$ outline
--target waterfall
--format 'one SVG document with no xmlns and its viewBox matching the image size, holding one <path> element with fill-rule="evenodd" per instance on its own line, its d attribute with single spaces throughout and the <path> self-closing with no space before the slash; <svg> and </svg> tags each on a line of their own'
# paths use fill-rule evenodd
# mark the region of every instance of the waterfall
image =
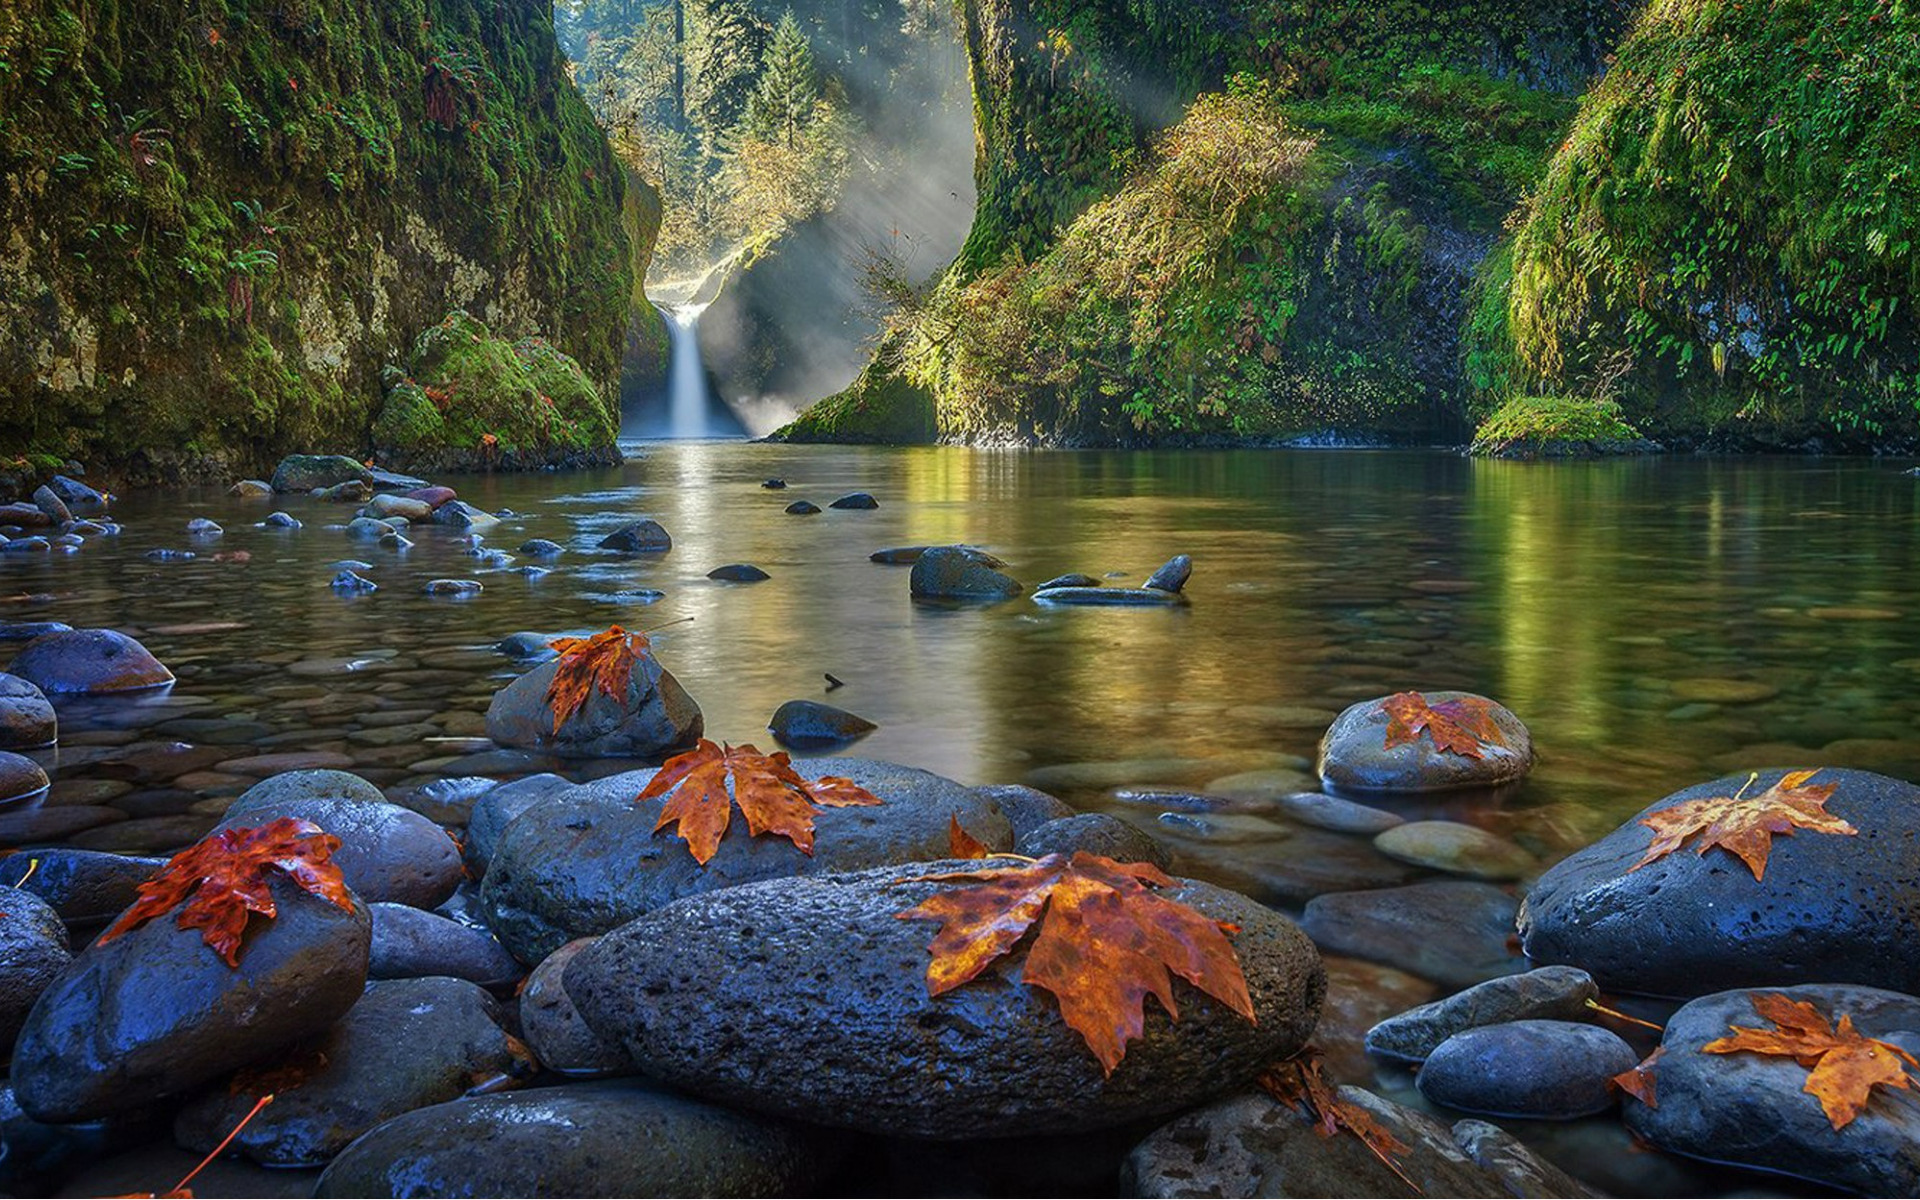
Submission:
<svg viewBox="0 0 1920 1200">
<path fill-rule="evenodd" d="M 707 303 L 660 305 L 669 332 L 669 421 L 667 435 L 673 438 L 698 438 L 715 436 L 718 432 L 712 421 L 708 383 L 698 340 L 698 323 Z"/>
</svg>

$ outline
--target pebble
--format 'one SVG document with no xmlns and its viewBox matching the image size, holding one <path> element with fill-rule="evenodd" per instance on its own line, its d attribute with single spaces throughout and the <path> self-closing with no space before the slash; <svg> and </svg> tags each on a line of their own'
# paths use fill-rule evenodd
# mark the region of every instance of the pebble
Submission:
<svg viewBox="0 0 1920 1200">
<path fill-rule="evenodd" d="M 1398 860 L 1470 878 L 1497 881 L 1511 881 L 1530 875 L 1538 868 L 1538 861 L 1521 846 L 1473 826 L 1451 821 L 1418 821 L 1396 825 L 1375 836 L 1373 844 L 1380 852 Z"/>
</svg>

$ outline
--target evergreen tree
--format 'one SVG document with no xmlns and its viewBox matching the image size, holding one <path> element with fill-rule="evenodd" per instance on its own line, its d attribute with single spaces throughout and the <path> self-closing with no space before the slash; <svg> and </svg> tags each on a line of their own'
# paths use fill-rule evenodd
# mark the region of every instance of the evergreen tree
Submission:
<svg viewBox="0 0 1920 1200">
<path fill-rule="evenodd" d="M 766 142 L 777 142 L 789 149 L 798 149 L 821 95 L 820 81 L 811 46 L 790 9 L 781 18 L 764 55 L 759 83 L 747 104 L 747 131 L 752 138 Z"/>
<path fill-rule="evenodd" d="M 715 168 L 721 158 L 720 142 L 725 133 L 741 121 L 750 100 L 767 39 L 766 27 L 742 0 L 686 0 L 687 35 L 685 48 L 687 126 Z"/>
</svg>

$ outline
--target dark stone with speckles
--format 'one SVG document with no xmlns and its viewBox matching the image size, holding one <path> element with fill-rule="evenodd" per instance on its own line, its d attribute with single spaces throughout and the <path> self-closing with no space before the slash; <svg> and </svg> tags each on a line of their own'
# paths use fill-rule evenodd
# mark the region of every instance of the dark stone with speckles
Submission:
<svg viewBox="0 0 1920 1200">
<path fill-rule="evenodd" d="M 523 778 L 499 785 L 476 800 L 470 813 L 463 848 L 466 860 L 476 877 L 484 873 L 501 833 L 511 821 L 529 808 L 573 787 L 572 781 L 553 774 L 541 774 Z"/>
<path fill-rule="evenodd" d="M 1065 802 L 1047 793 L 1025 785 L 1014 784 L 1010 785 L 990 785 L 975 790 L 998 807 L 1012 825 L 1016 839 L 1049 822 L 1074 816 L 1077 811 Z"/>
<path fill-rule="evenodd" d="M 580 953 L 564 974 L 566 989 L 596 1033 L 622 1042 L 644 1072 L 721 1104 L 879 1134 L 939 1139 L 1081 1132 L 1172 1113 L 1248 1083 L 1262 1068 L 1300 1048 L 1312 1032 L 1325 994 L 1325 973 L 1311 942 L 1287 919 L 1236 894 L 1187 880 L 1165 894 L 1214 918 L 1242 926 L 1234 941 L 1259 1020 L 1255 1025 L 1181 981 L 1174 982 L 1182 1019 L 1175 1023 L 1154 1002 L 1146 1005 L 1144 1030 L 1109 1077 L 1048 994 L 1020 983 L 1020 956 L 941 997 L 931 997 L 925 985 L 927 947 L 936 925 L 895 916 L 940 890 L 939 883 L 902 881 L 902 876 L 968 869 L 969 863 L 948 861 L 758 882 L 681 901 L 619 928 Z"/>
<path fill-rule="evenodd" d="M 1482 757 L 1476 758 L 1440 751 L 1427 733 L 1390 748 L 1385 744 L 1389 718 L 1382 706 L 1387 696 L 1355 703 L 1340 714 L 1320 741 L 1318 772 L 1327 788 L 1360 793 L 1419 793 L 1494 786 L 1515 782 L 1526 775 L 1534 762 L 1529 730 L 1511 711 L 1489 700 L 1491 720 L 1501 736 L 1498 744 L 1484 744 Z M 1430 706 L 1463 699 L 1486 701 L 1485 697 L 1459 691 L 1436 691 L 1423 694 Z"/>
<path fill-rule="evenodd" d="M 430 909 L 444 902 L 458 887 L 464 875 L 459 848 L 440 827 L 419 814 L 389 803 L 346 799 L 290 799 L 229 810 L 231 814 L 213 832 L 240 827 L 257 827 L 284 816 L 307 820 L 342 841 L 331 860 L 339 866 L 348 886 L 366 902 L 389 901 Z"/>
<path fill-rule="evenodd" d="M 0 887 L 0 1048 L 11 1046 L 34 1003 L 68 965 L 71 959 L 67 931 L 57 912 L 31 893 L 8 887 Z"/>
<path fill-rule="evenodd" d="M 1550 868 L 1530 890 L 1519 921 L 1525 950 L 1536 962 L 1573 964 L 1590 972 L 1605 990 L 1689 997 L 1731 988 L 1802 983 L 1850 983 L 1920 994 L 1920 941 L 1909 934 L 1920 918 L 1920 787 L 1863 770 L 1824 769 L 1808 783 L 1838 785 L 1825 808 L 1860 831 L 1852 837 L 1804 830 L 1773 838 L 1764 880 L 1756 881 L 1742 860 L 1721 849 L 1696 855 L 1692 844 L 1634 871 L 1654 835 L 1638 818 L 1693 799 L 1763 793 L 1785 772 L 1766 769 L 1751 786 L 1744 772 L 1682 790 L 1649 807 L 1613 833 Z"/>
</svg>

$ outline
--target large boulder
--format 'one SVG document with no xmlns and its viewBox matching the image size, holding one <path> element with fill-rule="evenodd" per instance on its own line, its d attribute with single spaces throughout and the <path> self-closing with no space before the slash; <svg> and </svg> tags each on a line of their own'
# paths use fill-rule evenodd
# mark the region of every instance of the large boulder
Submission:
<svg viewBox="0 0 1920 1200">
<path fill-rule="evenodd" d="M 547 773 L 527 777 L 501 784 L 479 797 L 473 804 L 467 824 L 463 852 L 471 872 L 477 877 L 484 875 L 499 837 L 510 822 L 528 809 L 572 788 L 572 782 L 560 776 Z"/>
<path fill-rule="evenodd" d="M 0 674 L 0 750 L 12 751 L 41 749 L 53 745 L 57 740 L 58 723 L 55 711 L 40 688 L 30 681 L 13 674 Z"/>
<path fill-rule="evenodd" d="M 897 918 L 941 887 L 912 877 L 979 866 L 952 861 L 775 880 L 720 890 L 660 909 L 597 940 L 565 969 L 565 988 L 595 1032 L 624 1045 L 642 1071 L 721 1104 L 879 1134 L 937 1139 L 1080 1132 L 1168 1114 L 1249 1082 L 1263 1067 L 1303 1046 L 1319 1015 L 1326 980 L 1316 951 L 1296 926 L 1271 910 L 1209 885 L 1183 881 L 1168 895 L 1240 930 L 1233 939 L 1258 1018 L 1252 1023 L 1179 980 L 1174 983 L 1181 1018 L 1176 1022 L 1153 1001 L 1146 1003 L 1145 1026 L 1110 1077 L 1064 1018 L 1053 995 L 1024 984 L 1018 954 L 942 997 L 929 996 L 925 975 L 936 924 Z"/>
<path fill-rule="evenodd" d="M 32 893 L 0 885 L 0 1058 L 13 1043 L 34 1003 L 68 965 L 71 959 L 67 931 L 57 912 Z"/>
<path fill-rule="evenodd" d="M 363 1135 L 330 1164 L 315 1193 L 319 1197 L 543 1196 L 588 1198 L 642 1196 L 778 1196 L 816 1194 L 835 1158 L 818 1134 L 685 1099 L 640 1082 L 623 1080 L 581 1083 L 458 1100 L 410 1112 Z"/>
<path fill-rule="evenodd" d="M 1860 831 L 1851 836 L 1803 830 L 1773 838 L 1763 878 L 1758 881 L 1740 858 L 1719 847 L 1699 855 L 1691 843 L 1634 871 L 1656 835 L 1637 818 L 1546 871 L 1528 894 L 1519 921 L 1525 952 L 1537 962 L 1573 964 L 1589 971 L 1606 990 L 1689 997 L 1738 987 L 1820 982 L 1861 984 L 1920 994 L 1920 941 L 1907 934 L 1920 920 L 1920 789 L 1910 783 L 1862 771 L 1826 768 L 1809 782 L 1836 786 L 1825 808 Z M 1768 769 L 1751 783 L 1745 772 L 1682 790 L 1643 810 L 1641 818 L 1692 800 L 1764 793 L 1784 772 Z"/>
<path fill-rule="evenodd" d="M 1430 732 L 1423 731 L 1411 741 L 1387 748 L 1387 732 L 1390 718 L 1383 705 L 1387 697 L 1359 702 L 1344 710 L 1324 735 L 1320 746 L 1318 772 L 1328 788 L 1352 792 L 1429 792 L 1504 785 L 1524 777 L 1532 766 L 1533 753 L 1529 731 L 1508 709 L 1474 694 L 1455 691 L 1425 692 L 1426 703 L 1435 707 L 1453 701 L 1486 703 L 1499 741 L 1482 744 L 1478 758 L 1438 749 Z"/>
<path fill-rule="evenodd" d="M 780 836 L 749 836 L 738 810 L 714 857 L 703 866 L 695 862 L 677 832 L 655 832 L 664 800 L 635 801 L 655 772 L 638 771 L 579 786 L 524 811 L 500 835 L 481 886 L 480 905 L 494 934 L 523 962 L 536 963 L 570 940 L 605 932 L 683 897 L 783 876 L 824 874 L 936 858 L 948 853 L 953 818 L 993 851 L 1012 848 L 1012 828 L 989 800 L 951 780 L 911 768 L 858 759 L 836 758 L 792 762 L 802 778 L 846 777 L 885 801 L 881 806 L 820 809 L 815 816 L 815 845 L 811 857 Z"/>
<path fill-rule="evenodd" d="M 271 921 L 253 918 L 234 968 L 205 943 L 200 929 L 180 929 L 171 914 L 149 922 L 113 942 L 89 946 L 36 1002 L 14 1048 L 12 1081 L 23 1109 L 39 1121 L 87 1121 L 127 1111 L 199 1085 L 325 1029 L 355 1004 L 365 983 L 370 935 L 369 913 L 357 903 L 351 914 L 275 874 L 268 885 L 279 915 Z"/>
<path fill-rule="evenodd" d="M 265 1166 L 323 1166 L 361 1134 L 403 1113 L 453 1100 L 490 1081 L 511 1083 L 534 1073 L 534 1066 L 524 1049 L 500 1027 L 498 1003 L 475 984 L 443 977 L 373 982 L 348 1013 L 321 1036 L 236 1076 L 228 1085 L 204 1093 L 181 1110 L 173 1123 L 177 1142 L 196 1153 L 209 1153 L 237 1127 L 260 1096 L 271 1091 L 275 1100 L 247 1123 L 232 1143 L 233 1150 Z"/>
<path fill-rule="evenodd" d="M 555 731 L 554 715 L 547 698 L 559 660 L 540 664 L 498 691 L 486 713 L 486 734 L 500 745 L 580 758 L 623 757 L 656 758 L 695 746 L 705 727 L 700 707 L 673 676 L 649 654 L 636 660 L 624 695 L 616 699 L 595 688 L 582 708 Z"/>
<path fill-rule="evenodd" d="M 455 892 L 464 876 L 459 847 L 439 826 L 417 813 L 390 803 L 345 799 L 288 799 L 231 806 L 228 815 L 213 831 L 261 826 L 284 816 L 306 820 L 341 840 L 333 858 L 349 888 L 367 902 L 389 901 L 431 910 Z"/>
<path fill-rule="evenodd" d="M 24 646 L 7 669 L 12 674 L 28 681 L 47 694 L 105 694 L 148 690 L 173 684 L 175 676 L 135 639 L 109 629 L 76 629 L 45 634 Z"/>
<path fill-rule="evenodd" d="M 1020 594 L 1023 588 L 1016 580 L 996 569 L 999 561 L 979 551 L 963 546 L 928 547 L 913 564 L 910 580 L 910 592 L 913 597 L 927 599 L 993 600 L 1009 598 Z"/>
<path fill-rule="evenodd" d="M 1847 1192 L 1873 1196 L 1920 1195 L 1920 1105 L 1877 1087 L 1862 1114 L 1841 1129 L 1833 1129 L 1818 1099 L 1805 1090 L 1810 1071 L 1792 1058 L 1748 1053 L 1702 1054 L 1705 1043 L 1730 1035 L 1732 1025 L 1767 1030 L 1773 1025 L 1753 1009 L 1754 991 L 1733 990 L 1702 997 L 1683 1006 L 1666 1024 L 1660 1058 L 1651 1068 L 1657 1109 L 1631 1098 L 1625 1100 L 1627 1126 L 1648 1143 L 1674 1153 L 1793 1176 Z M 1846 1014 L 1861 1033 L 1919 1051 L 1920 998 L 1880 989 L 1841 985 L 1807 985 L 1766 990 L 1812 1005 L 1832 1024 Z"/>
<path fill-rule="evenodd" d="M 270 485 L 276 493 L 306 493 L 351 481 L 371 485 L 374 474 L 359 461 L 344 455 L 291 455 L 282 459 L 274 471 Z"/>
</svg>

